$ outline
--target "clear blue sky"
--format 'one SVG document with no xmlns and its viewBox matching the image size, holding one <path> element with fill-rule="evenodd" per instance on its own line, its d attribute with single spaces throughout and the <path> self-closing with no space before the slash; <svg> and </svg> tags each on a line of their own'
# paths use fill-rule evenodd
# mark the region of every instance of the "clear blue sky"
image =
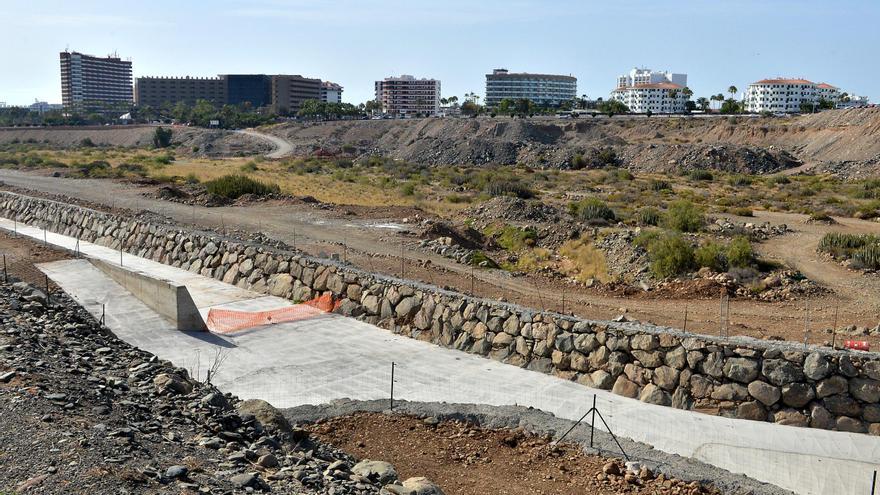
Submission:
<svg viewBox="0 0 880 495">
<path fill-rule="evenodd" d="M 880 37 L 880 0 L 747 0 L 733 1 L 711 0 L 270 0 L 154 0 L 137 2 L 89 0 L 0 0 L 0 100 L 12 104 L 32 103 L 35 98 L 60 103 L 59 51 L 66 49 L 100 56 L 114 52 L 133 61 L 134 75 L 180 75 L 211 76 L 223 73 L 291 73 L 331 80 L 345 86 L 344 100 L 356 104 L 372 98 L 374 80 L 401 73 L 441 79 L 443 96 L 484 93 L 484 74 L 499 66 L 518 71 L 572 74 L 578 78 L 578 91 L 593 98 L 608 95 L 617 75 L 637 66 L 687 73 L 695 97 L 725 92 L 731 83 L 742 89 L 754 80 L 781 75 L 826 81 L 852 93 L 880 99 L 880 64 L 876 63 Z"/>
</svg>

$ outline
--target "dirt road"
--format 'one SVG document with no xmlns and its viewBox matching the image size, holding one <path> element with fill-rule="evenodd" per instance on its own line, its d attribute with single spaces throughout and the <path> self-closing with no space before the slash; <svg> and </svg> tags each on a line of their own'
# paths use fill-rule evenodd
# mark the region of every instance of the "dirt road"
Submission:
<svg viewBox="0 0 880 495">
<path fill-rule="evenodd" d="M 416 239 L 405 236 L 406 225 L 398 223 L 400 218 L 361 218 L 345 215 L 345 206 L 327 210 L 303 204 L 260 203 L 246 207 L 196 207 L 144 197 L 145 187 L 116 181 L 56 178 L 0 169 L 0 180 L 9 185 L 46 193 L 67 196 L 112 207 L 154 211 L 182 223 L 220 229 L 236 229 L 253 232 L 258 231 L 317 256 L 335 254 L 362 269 L 404 277 L 536 308 L 570 312 L 586 318 L 611 319 L 625 312 L 629 318 L 682 328 L 685 324 L 689 331 L 717 334 L 720 327 L 718 294 L 707 294 L 705 298 L 685 300 L 652 299 L 648 293 L 628 298 L 605 295 L 590 289 L 579 289 L 540 277 L 514 277 L 500 270 L 474 270 L 443 257 L 418 250 Z M 835 319 L 835 306 L 839 304 L 838 325 L 877 326 L 880 303 L 880 281 L 821 260 L 814 253 L 822 227 L 803 224 L 801 216 L 766 217 L 771 222 L 786 223 L 797 231 L 769 242 L 760 249 L 768 256 L 782 259 L 835 290 L 839 295 L 817 297 L 810 301 L 808 319 L 804 302 L 767 303 L 748 300 L 733 300 L 730 305 L 730 333 L 764 338 L 772 336 L 803 342 L 805 326 L 809 331 L 805 339 L 814 344 L 832 340 L 831 336 L 819 330 L 831 327 Z M 880 228 L 852 221 L 853 229 Z M 851 220 L 844 220 L 841 228 L 849 228 Z M 880 339 L 872 338 L 872 345 L 880 344 Z"/>
<path fill-rule="evenodd" d="M 235 132 L 270 142 L 274 146 L 273 150 L 265 154 L 265 157 L 275 159 L 282 158 L 289 155 L 293 152 L 293 145 L 285 139 L 277 136 L 262 133 L 249 129 L 247 130 L 236 130 Z"/>
</svg>

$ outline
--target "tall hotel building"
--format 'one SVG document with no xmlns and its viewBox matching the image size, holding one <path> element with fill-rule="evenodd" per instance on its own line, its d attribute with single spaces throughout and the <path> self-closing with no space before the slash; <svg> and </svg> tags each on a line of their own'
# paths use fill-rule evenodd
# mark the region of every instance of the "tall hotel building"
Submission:
<svg viewBox="0 0 880 495">
<path fill-rule="evenodd" d="M 417 79 L 410 75 L 403 75 L 399 77 L 389 77 L 375 83 L 375 93 L 376 99 L 381 105 L 383 113 L 401 117 L 430 116 L 436 115 L 439 111 L 440 105 L 440 81 L 433 79 Z"/>
<path fill-rule="evenodd" d="M 132 84 L 132 63 L 114 56 L 96 57 L 75 52 L 60 52 L 62 99 L 63 108 L 91 111 L 97 111 L 133 104 Z"/>
<path fill-rule="evenodd" d="M 505 69 L 496 69 L 490 74 L 486 74 L 486 97 L 484 101 L 487 106 L 495 106 L 505 99 L 528 99 L 538 105 L 547 106 L 556 106 L 565 101 L 570 101 L 577 98 L 577 80 L 574 76 L 543 74 L 519 73 L 512 73 Z"/>
</svg>

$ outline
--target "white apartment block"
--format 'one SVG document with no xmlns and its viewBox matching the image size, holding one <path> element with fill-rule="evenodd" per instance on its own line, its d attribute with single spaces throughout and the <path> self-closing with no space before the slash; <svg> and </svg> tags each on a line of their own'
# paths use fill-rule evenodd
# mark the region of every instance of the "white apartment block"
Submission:
<svg viewBox="0 0 880 495">
<path fill-rule="evenodd" d="M 870 105 L 869 99 L 867 96 L 847 95 L 846 97 L 842 97 L 836 104 L 836 108 L 844 109 L 849 108 L 859 108 L 866 107 Z"/>
<path fill-rule="evenodd" d="M 794 113 L 801 112 L 803 104 L 816 105 L 823 99 L 836 104 L 840 101 L 840 89 L 826 83 L 818 84 L 802 78 L 776 78 L 774 79 L 766 79 L 750 84 L 745 96 L 746 110 L 753 113 L 768 112 Z"/>
<path fill-rule="evenodd" d="M 671 83 L 683 87 L 687 87 L 687 75 L 661 71 L 655 71 L 645 68 L 634 68 L 627 74 L 622 75 L 618 77 L 617 88 L 623 88 L 643 84 Z"/>
<path fill-rule="evenodd" d="M 322 102 L 329 103 L 341 103 L 341 95 L 343 91 L 343 87 L 339 84 L 327 81 L 322 81 L 320 92 Z"/>
<path fill-rule="evenodd" d="M 625 104 L 632 113 L 685 113 L 687 98 L 683 91 L 687 85 L 687 75 L 636 68 L 627 73 L 618 77 L 617 86 L 611 93 L 611 98 Z"/>
<path fill-rule="evenodd" d="M 441 85 L 439 80 L 431 79 L 418 79 L 410 75 L 402 75 L 398 77 L 389 77 L 375 83 L 375 91 L 376 99 L 381 105 L 383 113 L 390 115 L 401 117 L 432 116 L 437 115 L 440 109 L 440 103 Z"/>
</svg>

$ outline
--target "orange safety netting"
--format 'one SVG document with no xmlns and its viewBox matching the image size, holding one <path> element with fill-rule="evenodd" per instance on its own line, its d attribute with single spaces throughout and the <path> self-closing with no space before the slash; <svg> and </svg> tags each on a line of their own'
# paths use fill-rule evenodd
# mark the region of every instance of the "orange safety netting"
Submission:
<svg viewBox="0 0 880 495">
<path fill-rule="evenodd" d="M 311 318 L 335 310 L 339 304 L 330 293 L 326 293 L 321 296 L 303 303 L 271 310 L 254 312 L 211 308 L 208 314 L 206 325 L 210 331 L 218 333 L 230 333 L 256 327 Z"/>
</svg>

